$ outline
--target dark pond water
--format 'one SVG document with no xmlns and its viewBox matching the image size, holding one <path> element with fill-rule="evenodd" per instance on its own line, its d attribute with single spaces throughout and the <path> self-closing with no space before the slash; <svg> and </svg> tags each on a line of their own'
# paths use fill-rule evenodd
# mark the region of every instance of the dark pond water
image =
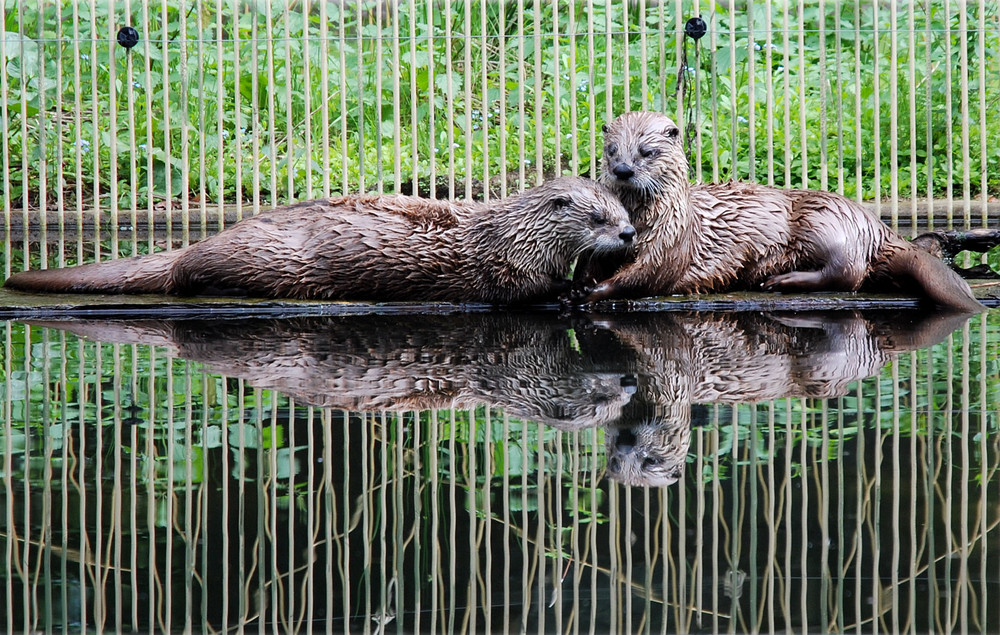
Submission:
<svg viewBox="0 0 1000 635">
<path fill-rule="evenodd" d="M 1000 312 L 962 319 L 910 311 L 839 313 L 703 313 L 378 315 L 242 320 L 4 322 L 0 489 L 0 630 L 64 630 L 429 632 L 1000 631 L 1000 430 Z"/>
</svg>

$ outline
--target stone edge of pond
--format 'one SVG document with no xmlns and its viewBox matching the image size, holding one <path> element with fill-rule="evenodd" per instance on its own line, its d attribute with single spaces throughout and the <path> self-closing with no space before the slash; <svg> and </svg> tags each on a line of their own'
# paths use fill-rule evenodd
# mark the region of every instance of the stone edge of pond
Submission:
<svg viewBox="0 0 1000 635">
<path fill-rule="evenodd" d="M 370 314 L 400 314 L 484 312 L 493 310 L 492 306 L 481 304 L 426 303 L 389 303 L 317 301 L 151 296 L 43 294 L 16 292 L 0 289 L 0 319 L 148 318 L 179 319 L 198 317 L 227 318 L 315 316 Z M 588 308 L 599 312 L 660 311 L 800 311 L 868 309 L 914 309 L 922 306 L 918 299 L 900 295 L 873 295 L 841 293 L 786 294 L 741 292 L 737 293 L 653 298 L 637 300 L 600 302 Z M 988 307 L 1000 307 L 1000 281 L 970 281 L 977 297 Z M 525 306 L 519 309 L 550 311 L 564 310 L 558 303 Z"/>
</svg>

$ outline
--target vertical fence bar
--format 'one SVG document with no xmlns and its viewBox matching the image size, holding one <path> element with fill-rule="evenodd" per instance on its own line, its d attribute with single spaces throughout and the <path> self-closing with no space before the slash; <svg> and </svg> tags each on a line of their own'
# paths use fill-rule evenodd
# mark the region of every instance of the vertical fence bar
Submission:
<svg viewBox="0 0 1000 635">
<path fill-rule="evenodd" d="M 738 109 L 737 97 L 738 93 L 736 68 L 737 64 L 736 54 L 737 48 L 737 11 L 736 2 L 729 4 L 728 19 L 729 23 L 729 37 L 727 47 L 729 59 L 729 107 L 730 127 L 730 160 L 729 173 L 731 179 L 740 179 L 740 173 L 738 163 L 739 149 L 738 144 L 739 134 L 737 113 Z"/>
<path fill-rule="evenodd" d="M 144 73 L 145 143 L 140 145 L 146 157 L 146 206 L 147 246 L 148 253 L 153 253 L 155 238 L 155 218 L 154 214 L 155 196 L 154 150 L 156 146 L 156 141 L 153 134 L 153 98 L 154 90 L 152 81 L 151 64 L 144 65 Z M 152 25 L 150 19 L 150 0 L 141 0 L 142 10 L 142 22 L 145 26 L 146 37 L 141 37 L 144 59 L 148 60 L 152 59 Z M 236 159 L 239 161 L 239 152 Z"/>
<path fill-rule="evenodd" d="M 28 227 L 30 220 L 30 166 L 34 164 L 30 160 L 30 146 L 28 132 L 28 110 L 27 106 L 28 82 L 24 68 L 24 64 L 28 61 L 28 54 L 26 50 L 26 38 L 23 33 L 25 29 L 25 10 L 26 2 L 21 2 L 17 6 L 18 43 L 17 50 L 22 69 L 19 75 L 19 105 L 20 111 L 21 155 L 20 159 L 21 171 L 21 207 L 23 227 Z M 22 269 L 28 269 L 30 265 L 30 248 L 29 233 L 25 231 L 22 242 Z M 42 267 L 46 266 L 43 260 Z"/>
<path fill-rule="evenodd" d="M 542 29 L 541 16 L 543 9 L 543 0 L 534 0 L 533 5 L 532 39 L 533 43 L 533 90 L 532 94 L 533 102 L 533 114 L 532 127 L 534 134 L 534 156 L 533 160 L 535 175 L 531 183 L 532 186 L 540 184 L 544 178 L 543 171 L 543 116 L 542 55 Z"/>
<path fill-rule="evenodd" d="M 173 181 L 172 166 L 172 124 L 171 109 L 172 102 L 171 83 L 166 73 L 163 78 L 162 89 L 162 117 L 164 166 L 163 170 L 164 180 L 164 195 L 165 221 L 167 229 L 167 246 L 168 250 L 172 248 L 173 233 L 172 204 Z M 160 24 L 162 32 L 160 51 L 162 62 L 165 67 L 169 65 L 171 41 L 169 31 L 170 22 L 168 0 L 162 0 L 160 11 Z M 185 216 L 181 222 L 186 226 L 187 220 Z"/>
<path fill-rule="evenodd" d="M 411 139 L 410 154 L 410 172 L 411 190 L 414 195 L 419 195 L 420 162 L 419 157 L 419 120 L 418 116 L 420 99 L 418 88 L 418 79 L 416 71 L 418 67 L 417 60 L 418 43 L 417 34 L 417 28 L 418 14 L 415 0 L 408 0 L 407 18 L 409 43 L 410 85 L 409 99 Z M 433 137 L 427 139 L 429 151 L 428 162 L 431 167 L 436 160 Z M 427 23 L 425 27 L 428 34 L 433 27 L 433 24 Z M 427 185 L 430 190 L 434 189 L 434 185 L 432 181 Z M 428 71 L 430 67 L 430 51 L 428 51 Z M 502 55 L 505 48 L 501 45 L 500 50 Z M 428 84 L 428 93 L 432 90 Z M 507 91 L 501 90 L 501 95 Z"/>
<path fill-rule="evenodd" d="M 452 7 L 450 1 L 446 1 L 444 5 L 445 39 L 446 89 L 445 101 L 447 114 L 445 119 L 447 132 L 448 158 L 448 199 L 455 198 L 455 133 L 454 129 L 455 113 L 454 96 L 455 92 L 454 83 L 455 72 L 452 60 L 453 45 L 454 39 L 452 21 Z"/>
<path fill-rule="evenodd" d="M 854 35 L 854 126 L 855 133 L 854 146 L 854 178 L 855 200 L 860 203 L 864 197 L 864 186 L 862 158 L 863 139 L 861 126 L 863 105 L 862 101 L 861 47 L 857 45 L 863 36 L 863 32 L 861 28 L 861 3 L 853 3 Z"/>
<path fill-rule="evenodd" d="M 64 79 L 63 59 L 65 38 L 62 11 L 62 5 L 52 8 L 56 18 L 54 49 L 55 67 L 55 104 L 57 112 L 54 128 L 55 162 L 56 169 L 55 182 L 55 192 L 58 235 L 56 247 L 57 251 L 56 266 L 61 267 L 65 266 L 65 217 L 66 213 L 65 190 L 63 173 L 64 167 L 64 141 L 62 132 L 64 125 L 64 116 L 62 112 L 64 101 L 63 83 Z M 5 237 L 5 251 L 9 251 L 9 233 Z M 0 42 L 0 60 L 6 59 L 3 54 L 3 44 Z M 2 123 L 6 126 L 6 121 L 5 117 Z M 135 145 L 133 139 L 131 147 Z M 8 175 L 2 175 L 6 179 Z"/>
<path fill-rule="evenodd" d="M 900 167 L 899 158 L 899 54 L 898 31 L 898 3 L 892 1 L 889 5 L 890 57 L 889 62 L 889 112 L 890 154 L 890 224 L 895 229 L 899 230 L 899 188 L 898 175 Z M 897 605 L 892 613 L 896 614 Z M 878 68 L 876 68 L 876 78 L 878 74 Z"/>
<path fill-rule="evenodd" d="M 337 5 L 338 29 L 338 36 L 337 45 L 339 52 L 339 91 L 340 101 L 339 105 L 341 164 L 341 194 L 350 193 L 348 163 L 348 121 L 347 90 L 348 86 L 347 77 L 346 51 L 348 42 L 345 30 L 347 4 Z M 356 46 L 360 58 L 360 33 L 359 33 Z M 363 165 L 363 155 L 357 160 Z M 360 23 L 356 26 L 360 31 Z"/>
<path fill-rule="evenodd" d="M 829 189 L 828 176 L 828 140 L 827 103 L 828 99 L 827 88 L 827 60 L 826 56 L 827 40 L 827 31 L 826 27 L 827 9 L 824 0 L 819 0 L 818 15 L 818 67 L 819 83 L 818 87 L 819 109 L 818 117 L 819 139 L 820 189 L 825 191 Z"/>
<path fill-rule="evenodd" d="M 284 147 L 287 191 L 281 202 L 292 202 L 298 198 L 296 179 L 298 159 L 297 154 L 298 139 L 295 133 L 301 128 L 296 125 L 293 98 L 293 85 L 298 64 L 293 64 L 291 49 L 293 37 L 291 26 L 291 3 L 284 3 L 283 14 L 283 37 L 284 41 L 283 54 L 284 86 L 285 132 Z M 307 139 L 310 126 L 309 96 L 312 89 L 309 71 L 309 52 L 308 13 L 301 13 L 301 30 L 294 38 L 302 44 L 301 64 L 302 77 L 304 78 L 302 94 L 304 119 L 301 126 L 303 139 Z M 303 170 L 306 184 L 307 200 L 311 191 L 311 160 L 309 144 L 303 143 Z M 304 12 L 308 11 L 308 0 L 303 0 L 304 4 L 299 9 Z M 399 67 L 397 63 L 394 68 L 399 72 Z"/>
<path fill-rule="evenodd" d="M 472 163 L 473 137 L 472 86 L 474 82 L 474 76 L 472 65 L 473 34 L 472 29 L 472 0 L 464 0 L 462 46 L 464 57 L 464 75 L 462 81 L 464 100 L 463 107 L 465 124 L 463 133 L 464 143 L 464 158 L 462 171 L 464 175 L 465 191 L 464 195 L 466 199 L 472 198 L 472 187 L 473 167 Z M 488 190 L 488 182 L 484 182 L 484 190 Z"/>
<path fill-rule="evenodd" d="M 766 0 L 764 4 L 765 36 L 764 52 L 765 66 L 765 95 L 766 119 L 765 123 L 767 152 L 767 184 L 773 187 L 775 184 L 774 163 L 775 156 L 774 149 L 775 132 L 774 125 L 775 100 L 773 70 L 773 30 L 772 0 Z"/>
<path fill-rule="evenodd" d="M 586 33 L 588 69 L 587 78 L 587 112 L 590 123 L 589 128 L 589 147 L 591 162 L 589 175 L 592 179 L 597 177 L 601 159 L 598 153 L 597 138 L 598 118 L 596 99 L 596 79 L 595 69 L 597 62 L 597 55 L 595 47 L 596 33 L 594 18 L 594 0 L 586 0 L 587 29 Z"/>
<path fill-rule="evenodd" d="M 232 139 L 226 125 L 224 104 L 227 100 L 225 80 L 227 66 L 225 62 L 225 50 L 226 34 L 223 24 L 224 0 L 215 0 L 215 24 L 214 31 L 216 63 L 215 77 L 216 81 L 216 143 L 218 150 L 216 160 L 216 199 L 217 211 L 216 220 L 218 232 L 223 230 L 226 224 L 225 207 L 226 177 L 225 156 L 230 153 L 235 154 L 235 164 L 239 164 L 239 157 L 242 153 L 242 135 L 240 131 L 239 103 L 238 64 L 239 50 L 235 44 L 239 28 L 239 13 L 234 13 L 232 21 L 232 36 L 228 39 L 233 49 L 233 112 Z M 234 179 L 233 188 L 237 193 L 233 202 L 239 207 L 239 172 L 234 166 Z"/>
<path fill-rule="evenodd" d="M 498 6 L 498 21 L 499 25 L 497 47 L 499 59 L 497 83 L 499 87 L 497 111 L 498 117 L 498 141 L 500 197 L 505 198 L 508 194 L 508 162 L 507 139 L 507 89 L 506 91 L 508 67 L 507 35 L 506 35 L 508 16 L 506 12 L 508 3 L 502 1 Z M 485 12 L 488 3 L 484 1 L 482 10 Z M 434 158 L 432 154 L 432 164 Z"/>
<path fill-rule="evenodd" d="M 931 50 L 932 46 L 932 23 L 931 16 L 925 14 L 924 21 L 923 43 L 924 47 L 924 70 L 925 78 L 924 82 L 925 136 L 924 151 L 927 168 L 926 172 L 926 194 L 927 206 L 926 210 L 928 229 L 932 231 L 935 227 L 935 213 L 933 202 L 935 198 L 933 176 L 936 161 L 933 144 L 934 135 L 933 130 L 933 110 L 932 103 L 933 71 Z"/>
<path fill-rule="evenodd" d="M 987 8 L 984 0 L 978 0 L 978 28 L 976 46 L 977 59 L 978 97 L 978 107 L 977 118 L 979 122 L 980 176 L 980 224 L 984 227 L 989 226 L 988 149 L 994 140 L 989 139 L 986 124 L 989 116 L 987 108 L 986 96 L 988 87 L 986 72 L 988 59 L 986 54 L 985 43 L 987 38 L 986 21 Z"/>
<path fill-rule="evenodd" d="M 374 7 L 375 36 L 372 40 L 375 53 L 374 91 L 375 95 L 374 128 L 375 146 L 375 165 L 376 191 L 380 194 L 384 193 L 383 140 L 382 124 L 383 118 L 383 83 L 382 70 L 384 66 L 384 28 L 383 17 L 386 3 L 376 0 Z M 359 74 L 359 81 L 364 81 L 364 74 Z"/>
<path fill-rule="evenodd" d="M 806 100 L 805 80 L 806 72 L 805 47 L 805 0 L 799 0 L 797 7 L 797 64 L 796 69 L 798 84 L 799 120 L 799 137 L 801 161 L 801 187 L 805 189 L 810 187 L 809 176 L 809 162 L 808 157 L 809 153 L 808 138 L 808 111 Z"/>
<path fill-rule="evenodd" d="M 791 1 L 787 0 L 782 6 L 782 39 L 783 43 L 782 54 L 782 66 L 783 70 L 782 85 L 782 96 L 784 104 L 783 112 L 784 168 L 784 187 L 788 188 L 793 186 L 792 177 L 792 149 L 791 144 L 792 134 L 791 111 L 791 99 L 790 84 L 791 80 L 790 19 L 789 13 Z"/>
<path fill-rule="evenodd" d="M 260 119 L 261 115 L 259 102 L 260 96 L 259 79 L 261 64 L 259 54 L 259 13 L 258 6 L 247 8 L 251 13 L 251 25 L 248 43 L 251 48 L 250 57 L 251 63 L 250 80 L 251 88 L 250 103 L 251 119 L 247 127 L 251 137 L 251 163 L 250 167 L 252 190 L 251 198 L 252 204 L 252 212 L 255 216 L 261 211 L 261 205 L 260 192 L 261 188 L 260 177 Z"/>
<path fill-rule="evenodd" d="M 180 207 L 182 220 L 182 233 L 181 242 L 182 246 L 187 246 L 190 242 L 190 179 L 189 175 L 190 159 L 190 141 L 189 137 L 190 121 L 190 115 L 188 102 L 191 98 L 191 92 L 189 83 L 188 52 L 187 15 L 179 13 L 179 30 L 177 48 L 177 52 L 179 72 L 179 95 L 175 98 L 178 102 L 180 115 L 180 163 L 183 167 L 180 171 Z M 167 208 L 169 215 L 171 208 L 171 202 L 174 198 L 173 189 L 169 189 L 166 193 L 168 203 Z M 167 174 L 172 171 L 172 162 L 167 170 Z M 114 201 L 117 209 L 117 197 Z"/>
<path fill-rule="evenodd" d="M 946 152 L 945 157 L 947 180 L 946 203 L 947 201 L 946 220 L 948 228 L 954 227 L 954 193 L 952 185 L 954 181 L 954 126 L 953 119 L 950 115 L 953 112 L 952 65 L 952 33 L 951 24 L 952 8 L 949 0 L 943 0 L 944 9 L 941 15 L 944 26 L 943 33 L 945 52 L 943 65 L 945 74 L 944 86 L 945 112 L 950 114 L 945 119 Z"/>
<path fill-rule="evenodd" d="M 700 53 L 701 49 L 697 39 L 693 44 L 695 59 L 693 65 L 689 63 L 685 69 L 686 73 L 689 68 L 693 68 L 692 79 L 694 90 L 693 121 L 684 123 L 686 134 L 688 126 L 693 123 L 694 127 L 693 140 L 695 151 L 695 178 L 697 182 L 703 182 L 703 171 L 702 122 L 704 118 L 701 111 L 702 107 L 701 93 L 702 89 L 702 83 L 699 79 L 699 73 L 702 73 Z M 674 30 L 675 47 L 680 47 L 682 51 L 686 51 L 687 43 L 684 27 L 681 23 L 683 17 L 678 9 Z M 666 30 L 661 28 L 661 77 L 667 64 L 663 42 Z M 680 95 L 677 106 L 679 115 L 682 107 L 687 110 L 691 111 L 691 106 L 685 99 L 684 95 Z M 660 24 L 664 26 L 663 2 L 660 2 Z M 696 0 L 693 15 L 701 18 L 701 13 Z M 714 53 L 709 52 L 710 57 L 714 60 Z"/>
<path fill-rule="evenodd" d="M 710 50 L 714 52 L 710 57 L 709 74 L 711 78 L 711 105 L 712 150 L 711 154 L 712 168 L 712 181 L 717 183 L 720 179 L 720 149 L 719 136 L 716 131 L 720 130 L 719 117 L 719 104 L 721 99 L 719 89 L 719 76 L 716 65 L 716 54 L 714 53 L 719 45 L 717 37 L 718 29 L 713 26 L 720 24 L 720 18 L 716 18 L 715 5 L 713 2 L 708 22 L 709 26 Z"/>
<path fill-rule="evenodd" d="M 834 2 L 835 46 L 835 80 L 836 102 L 836 129 L 837 161 L 837 181 L 836 192 L 843 195 L 845 191 L 844 125 L 844 83 L 842 67 L 843 59 L 843 40 L 842 25 L 841 2 Z"/>
<path fill-rule="evenodd" d="M 559 0 L 553 0 L 551 4 L 552 10 L 552 43 L 551 52 L 553 63 L 553 72 L 554 76 L 550 78 L 552 85 L 552 106 L 554 132 L 553 136 L 554 146 L 554 175 L 558 176 L 562 174 L 561 129 L 561 100 L 562 64 L 560 52 L 559 33 Z M 544 127 L 541 122 L 537 122 L 538 127 L 544 132 Z"/>
<path fill-rule="evenodd" d="M 968 13 L 968 6 L 966 0 L 958 0 L 959 36 L 959 69 L 960 79 L 959 88 L 962 172 L 962 186 L 963 228 L 971 228 L 971 181 L 970 116 L 969 93 L 969 48 L 968 34 L 969 30 Z M 985 91 L 985 86 L 980 83 L 979 92 Z M 980 66 L 984 62 L 980 58 Z"/>
<path fill-rule="evenodd" d="M 603 31 L 604 35 L 605 50 L 604 69 L 614 69 L 613 44 L 613 28 L 611 3 L 604 4 L 604 27 Z M 609 121 L 614 117 L 613 95 L 613 90 L 614 72 L 607 72 L 604 74 L 605 84 L 605 98 L 604 119 L 605 123 Z M 592 9 L 596 6 L 592 0 L 588 0 Z"/>
<path fill-rule="evenodd" d="M 747 158 L 748 162 L 747 177 L 750 181 L 756 181 L 756 46 L 756 40 L 754 20 L 755 6 L 751 4 L 745 8 L 746 17 L 747 89 L 747 102 L 746 120 L 748 141 Z"/>
<path fill-rule="evenodd" d="M 426 100 L 428 105 L 428 118 L 427 122 L 428 132 L 429 172 L 428 176 L 429 186 L 429 195 L 433 198 L 437 198 L 438 135 L 436 127 L 436 107 L 435 100 L 436 78 L 434 65 L 428 62 L 428 84 Z M 434 0 L 427 0 L 426 11 L 426 32 L 428 61 L 433 59 L 435 51 L 435 23 L 434 19 L 435 11 Z"/>
<path fill-rule="evenodd" d="M 917 84 L 916 71 L 916 59 L 917 55 L 915 17 L 916 10 L 915 3 L 909 3 L 907 15 L 907 90 L 909 131 L 909 150 L 910 158 L 909 171 L 910 224 L 911 235 L 916 235 L 919 231 L 918 227 L 919 223 L 917 200 L 919 196 L 919 190 L 917 174 L 917 124 L 918 114 L 916 104 L 916 88 Z"/>
<path fill-rule="evenodd" d="M 391 42 L 392 66 L 394 70 L 392 74 L 393 90 L 392 106 L 393 118 L 393 193 L 400 193 L 402 181 L 402 149 L 401 145 L 404 128 L 401 118 L 401 89 L 400 76 L 402 71 L 401 58 L 400 24 L 402 7 L 400 2 L 399 5 L 390 10 L 390 18 L 392 22 L 392 38 Z M 409 132 L 415 139 L 419 134 L 415 126 Z M 414 151 L 411 161 L 416 162 L 417 158 Z M 411 23 L 415 16 L 411 14 L 410 19 Z M 411 107 L 416 108 L 415 100 Z M 310 91 L 306 90 L 307 96 Z M 308 151 L 306 157 L 310 156 Z"/>
<path fill-rule="evenodd" d="M 204 22 L 207 11 L 202 0 L 195 1 L 196 22 L 196 39 L 197 89 L 197 122 L 196 129 L 198 165 L 198 190 L 197 195 L 199 214 L 198 239 L 204 239 L 207 234 L 208 191 L 207 186 L 208 177 L 207 162 L 207 146 L 208 124 L 206 117 L 206 86 L 207 82 L 205 70 L 208 63 L 205 44 L 207 37 L 207 30 Z M 221 75 L 222 57 L 215 59 L 217 75 Z M 216 151 L 219 155 L 224 154 L 223 147 L 219 142 Z M 190 197 L 188 185 L 183 194 L 185 201 Z M 133 245 L 137 240 L 133 237 Z M 131 206 L 134 210 L 134 201 Z"/>
<path fill-rule="evenodd" d="M 580 96 L 577 78 L 577 24 L 576 19 L 577 1 L 567 2 L 567 39 L 569 48 L 568 59 L 568 81 L 570 117 L 570 130 L 566 135 L 571 147 L 570 166 L 570 174 L 580 174 L 580 161 L 578 135 L 580 131 L 578 115 L 579 100 Z M 501 165 L 505 155 L 501 153 Z M 500 30 L 502 38 L 503 29 Z M 593 126 L 593 121 L 591 121 L 591 129 Z M 557 100 L 556 107 L 559 105 Z"/>
<path fill-rule="evenodd" d="M 4 279 L 8 278 L 12 272 L 12 252 L 11 213 L 12 175 L 11 171 L 12 159 L 9 135 L 4 133 L 0 138 L 0 157 L 2 161 L 3 170 L 0 176 L 3 186 L 3 195 L 0 204 L 3 214 L 4 236 L 5 243 L 3 267 Z M 10 119 L 8 99 L 0 99 L 0 118 L 6 127 Z M 2 72 L 0 76 L 0 95 L 11 95 L 11 90 L 9 84 L 8 73 Z M 0 60 L 6 60 L 8 55 L 8 42 L 7 33 L 5 30 L 0 37 Z M 74 37 L 73 42 L 74 46 L 78 46 L 79 39 Z M 76 109 L 75 113 L 78 118 L 81 109 Z M 8 622 L 8 631 L 13 630 L 12 625 Z M 78 55 L 73 58 L 78 60 Z M 74 3 L 74 15 L 76 7 Z"/>
<path fill-rule="evenodd" d="M 124 83 L 126 87 L 127 136 L 129 145 L 128 158 L 128 210 L 130 229 L 130 255 L 134 256 L 138 254 L 138 176 L 136 122 L 136 97 L 135 92 L 137 83 L 135 79 L 133 59 L 130 48 L 124 55 L 126 77 Z M 124 7 L 125 24 L 133 26 L 131 0 L 126 0 Z M 140 38 L 148 39 L 147 24 L 139 24 L 143 32 L 138 33 Z M 148 92 L 151 87 L 147 85 L 143 89 Z M 117 129 L 112 125 L 112 130 Z"/>
<path fill-rule="evenodd" d="M 274 209 L 279 203 L 278 177 L 277 122 L 277 111 L 276 95 L 277 91 L 275 69 L 275 45 L 273 4 L 268 2 L 264 4 L 266 8 L 264 19 L 265 57 L 267 87 L 266 93 L 268 157 L 269 172 L 270 207 Z M 259 170 L 259 157 L 256 170 Z M 286 77 L 286 86 L 290 79 Z"/>
<path fill-rule="evenodd" d="M 331 80 L 329 75 L 330 45 L 331 37 L 329 27 L 328 3 L 320 1 L 318 3 L 319 19 L 319 71 L 320 95 L 319 114 L 322 132 L 320 141 L 321 151 L 321 170 L 322 176 L 321 197 L 331 197 L 331 173 L 332 169 L 330 139 L 330 129 L 331 125 L 330 116 L 330 86 Z M 342 93 L 346 87 L 341 83 L 337 87 L 338 92 Z M 312 9 L 304 15 L 304 20 L 308 21 Z M 416 14 L 412 9 L 412 0 L 411 0 L 411 15 Z M 338 12 L 338 17 L 342 22 L 342 15 Z M 313 110 L 306 110 L 312 116 Z M 417 130 L 414 122 L 413 129 Z"/>
<path fill-rule="evenodd" d="M 109 211 L 111 226 L 110 249 L 110 258 L 114 259 L 119 257 L 119 234 L 118 157 L 118 93 L 117 86 L 119 82 L 115 47 L 116 33 L 115 4 L 113 0 L 107 0 L 107 22 L 106 39 L 108 46 L 107 68 L 109 89 L 107 93 L 109 124 L 107 132 L 108 137 L 109 169 L 108 179 Z M 100 117 L 94 112 L 95 125 Z M 99 154 L 95 153 L 95 163 L 99 162 Z M 166 16 L 164 16 L 164 31 L 167 24 Z M 95 149 L 98 137 L 95 129 Z M 95 65 L 97 60 L 95 55 Z"/>
</svg>

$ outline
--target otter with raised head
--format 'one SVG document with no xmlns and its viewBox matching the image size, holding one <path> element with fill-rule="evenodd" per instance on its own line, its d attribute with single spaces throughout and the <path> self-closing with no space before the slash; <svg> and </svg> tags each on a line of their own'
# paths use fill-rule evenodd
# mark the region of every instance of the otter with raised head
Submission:
<svg viewBox="0 0 1000 635">
<path fill-rule="evenodd" d="M 602 186 L 585 178 L 563 177 L 490 204 L 433 200 L 404 196 L 348 196 L 293 204 L 252 217 L 200 242 L 176 251 L 52 270 L 28 271 L 13 275 L 4 285 L 16 290 L 73 293 L 160 293 L 184 295 L 237 295 L 283 298 L 391 301 L 421 300 L 510 304 L 546 298 L 564 290 L 574 260 L 585 250 L 609 251 L 625 248 L 636 234 L 620 201 Z"/>
<path fill-rule="evenodd" d="M 872 214 L 843 196 L 822 191 L 790 190 L 737 182 L 692 187 L 678 127 L 669 117 L 653 112 L 625 113 L 604 127 L 605 145 L 600 180 L 624 202 L 638 235 L 628 263 L 602 282 L 600 268 L 584 282 L 596 284 L 585 301 L 670 294 L 690 294 L 759 288 L 775 291 L 856 291 L 863 286 L 879 291 L 894 288 L 917 291 L 939 306 L 965 311 L 982 311 L 985 307 L 975 299 L 967 283 L 939 259 L 909 244 Z"/>
</svg>

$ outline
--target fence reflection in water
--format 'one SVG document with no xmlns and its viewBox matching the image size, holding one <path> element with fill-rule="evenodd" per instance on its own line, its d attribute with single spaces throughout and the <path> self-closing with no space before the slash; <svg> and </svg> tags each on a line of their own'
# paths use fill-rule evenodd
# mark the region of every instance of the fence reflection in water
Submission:
<svg viewBox="0 0 1000 635">
<path fill-rule="evenodd" d="M 245 323 L 66 323 L 55 329 L 6 322 L 4 372 L 2 589 L 7 631 L 73 627 L 207 631 L 269 624 L 282 629 L 459 631 L 504 630 L 777 630 L 795 626 L 818 630 L 996 630 L 998 589 L 997 494 L 997 316 L 978 316 L 948 336 L 949 324 L 894 331 L 890 320 L 857 317 L 817 320 L 705 314 L 696 316 L 599 317 L 585 324 L 552 316 L 463 316 L 447 338 L 444 317 L 410 317 L 407 328 L 384 317 Z M 628 487 L 609 478 L 611 463 L 646 443 L 676 444 L 684 458 L 679 482 L 667 487 Z M 629 454 L 639 469 L 656 470 L 663 455 Z M 389 397 L 401 405 L 364 413 L 347 410 Z M 734 387 L 749 368 L 757 384 L 742 399 Z M 585 400 L 557 394 L 575 387 Z"/>
</svg>

